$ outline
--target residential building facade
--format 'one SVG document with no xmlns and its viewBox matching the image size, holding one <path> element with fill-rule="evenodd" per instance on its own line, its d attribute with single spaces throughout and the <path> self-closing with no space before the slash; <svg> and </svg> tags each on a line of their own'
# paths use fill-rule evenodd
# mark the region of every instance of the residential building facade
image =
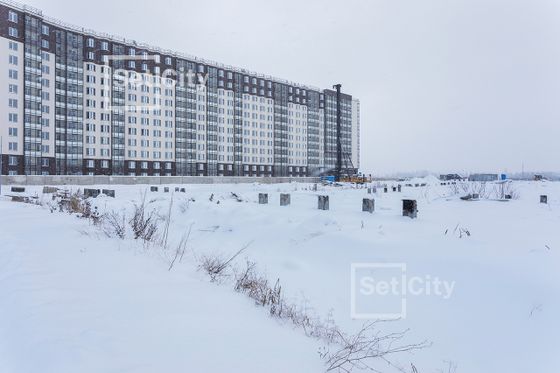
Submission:
<svg viewBox="0 0 560 373">
<path fill-rule="evenodd" d="M 2 174 L 65 175 L 198 176 L 301 176 L 318 175 L 335 168 L 337 156 L 337 110 L 340 105 L 342 147 L 345 158 L 351 159 L 354 169 L 359 168 L 360 136 L 359 101 L 348 94 L 337 96 L 336 91 L 311 87 L 178 53 L 70 25 L 43 15 L 41 11 L 15 2 L 0 0 L 0 135 L 2 139 Z"/>
</svg>

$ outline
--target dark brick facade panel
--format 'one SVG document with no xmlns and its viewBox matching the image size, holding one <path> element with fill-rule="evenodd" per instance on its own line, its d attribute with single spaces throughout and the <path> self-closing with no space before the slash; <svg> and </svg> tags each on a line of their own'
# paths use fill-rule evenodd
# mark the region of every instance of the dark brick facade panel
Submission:
<svg viewBox="0 0 560 373">
<path fill-rule="evenodd" d="M 24 174 L 24 159 L 23 155 L 16 155 L 12 156 L 12 155 L 3 154 L 1 155 L 2 159 L 2 163 L 1 174 L 4 175 L 8 175 L 10 170 L 11 171 L 15 171 L 17 173 L 16 174 L 20 175 Z M 10 165 L 10 157 L 14 157 L 17 161 L 17 165 Z"/>
<path fill-rule="evenodd" d="M 24 13 L 7 7 L 3 5 L 0 5 L 0 36 L 9 39 L 21 42 L 23 43 L 25 39 L 24 36 L 25 26 L 25 22 Z M 18 24 L 9 21 L 9 14 L 10 10 L 18 14 Z M 13 37 L 9 35 L 9 28 L 12 27 L 18 29 L 18 37 Z"/>
</svg>

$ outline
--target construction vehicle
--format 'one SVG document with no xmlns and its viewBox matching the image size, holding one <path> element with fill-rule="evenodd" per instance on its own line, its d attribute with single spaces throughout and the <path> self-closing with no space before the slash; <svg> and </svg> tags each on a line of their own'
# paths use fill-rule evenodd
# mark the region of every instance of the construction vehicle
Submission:
<svg viewBox="0 0 560 373">
<path fill-rule="evenodd" d="M 366 175 L 361 175 L 357 174 L 359 175 L 346 176 L 342 176 L 339 180 L 341 182 L 346 182 L 360 184 L 370 183 L 372 181 L 371 177 L 365 176 Z"/>
</svg>

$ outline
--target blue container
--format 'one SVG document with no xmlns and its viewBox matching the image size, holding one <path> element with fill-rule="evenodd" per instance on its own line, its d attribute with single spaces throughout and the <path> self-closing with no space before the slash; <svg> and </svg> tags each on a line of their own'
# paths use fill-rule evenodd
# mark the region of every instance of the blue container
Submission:
<svg viewBox="0 0 560 373">
<path fill-rule="evenodd" d="M 335 181 L 335 176 L 322 176 L 321 179 L 323 181 L 334 183 Z"/>
<path fill-rule="evenodd" d="M 507 180 L 507 175 L 505 174 L 501 174 L 500 177 L 501 180 Z"/>
</svg>

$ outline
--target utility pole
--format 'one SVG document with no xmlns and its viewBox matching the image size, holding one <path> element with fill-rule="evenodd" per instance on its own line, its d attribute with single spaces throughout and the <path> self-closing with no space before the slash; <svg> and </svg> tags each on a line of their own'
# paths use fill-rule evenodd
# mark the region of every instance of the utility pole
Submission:
<svg viewBox="0 0 560 373">
<path fill-rule="evenodd" d="M 336 129 L 337 143 L 337 149 L 336 170 L 335 170 L 337 181 L 340 180 L 342 172 L 342 153 L 341 130 L 341 84 L 337 84 L 332 87 L 336 89 L 337 97 L 337 125 Z"/>
</svg>

